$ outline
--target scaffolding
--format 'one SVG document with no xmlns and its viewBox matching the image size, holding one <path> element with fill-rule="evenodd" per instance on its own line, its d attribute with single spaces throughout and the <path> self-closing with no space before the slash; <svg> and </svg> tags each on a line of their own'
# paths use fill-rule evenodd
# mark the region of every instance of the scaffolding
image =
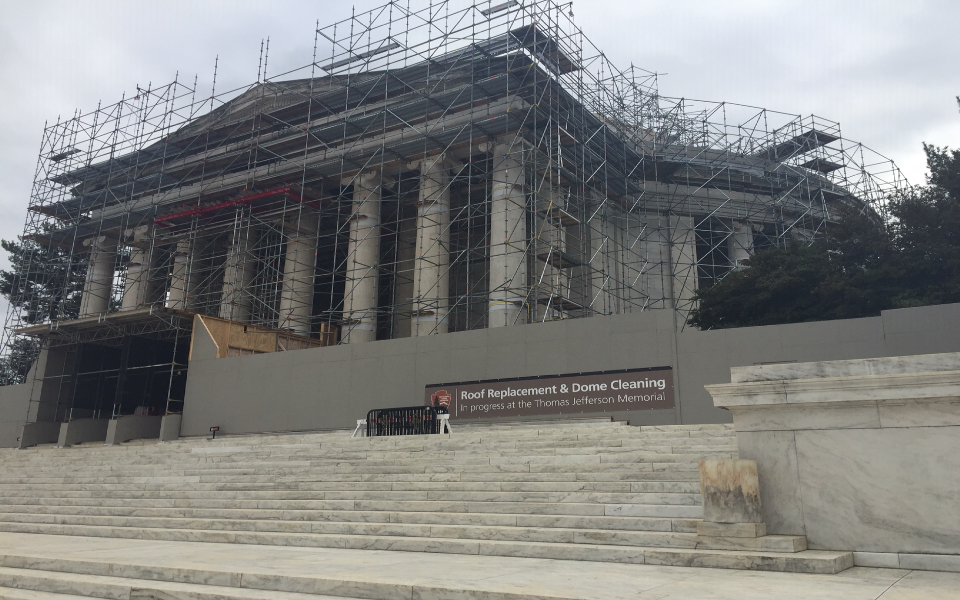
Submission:
<svg viewBox="0 0 960 600">
<path fill-rule="evenodd" d="M 435 0 L 417 6 L 397 1 L 316 30 L 313 55 L 305 67 L 267 78 L 267 51 L 257 81 L 246 88 L 202 95 L 195 80 L 139 89 L 119 102 L 45 126 L 24 233 L 23 280 L 16 284 L 3 335 L 7 351 L 27 334 L 55 345 L 89 343 L 63 323 L 74 320 L 107 324 L 131 310 L 143 318 L 96 340 L 121 346 L 127 335 L 155 336 L 172 327 L 170 315 L 199 314 L 341 344 L 660 309 L 671 311 L 682 328 L 698 287 L 713 285 L 760 248 L 813 241 L 834 223 L 841 204 L 885 219 L 885 197 L 906 183 L 893 161 L 843 138 L 836 122 L 736 104 L 659 96 L 656 72 L 614 66 L 573 22 L 568 3 L 541 0 L 482 2 L 471 5 Z"/>
</svg>

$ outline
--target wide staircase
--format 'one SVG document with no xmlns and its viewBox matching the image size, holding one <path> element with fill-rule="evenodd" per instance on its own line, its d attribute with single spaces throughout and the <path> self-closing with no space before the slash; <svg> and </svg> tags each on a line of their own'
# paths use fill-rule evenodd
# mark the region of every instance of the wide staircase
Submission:
<svg viewBox="0 0 960 600">
<path fill-rule="evenodd" d="M 450 435 L 362 438 L 344 432 L 187 439 L 164 443 L 134 442 L 116 446 L 86 445 L 70 448 L 40 447 L 22 450 L 0 450 L 0 532 L 117 538 L 542 558 L 602 562 L 834 573 L 843 561 L 832 553 L 711 550 L 699 545 L 695 525 L 702 516 L 697 463 L 703 457 L 729 458 L 737 455 L 734 431 L 727 425 L 632 427 L 616 422 L 586 421 L 458 428 Z M 9 590 L 17 574 L 0 568 L 0 590 Z M 42 584 L 30 584 L 40 593 Z"/>
</svg>

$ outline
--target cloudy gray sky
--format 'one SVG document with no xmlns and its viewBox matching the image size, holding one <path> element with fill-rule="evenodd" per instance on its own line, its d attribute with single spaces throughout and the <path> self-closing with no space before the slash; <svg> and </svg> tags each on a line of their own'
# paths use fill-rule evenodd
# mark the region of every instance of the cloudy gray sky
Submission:
<svg viewBox="0 0 960 600">
<path fill-rule="evenodd" d="M 960 93 L 960 0 L 847 1 L 705 0 L 574 0 L 573 11 L 585 34 L 618 66 L 636 65 L 663 74 L 658 83 L 663 95 L 742 103 L 798 114 L 814 114 L 840 122 L 845 137 L 862 142 L 897 162 L 913 184 L 923 182 L 924 166 L 921 141 L 960 148 L 960 117 L 954 97 Z M 10 239 L 22 230 L 44 121 L 94 108 L 100 100 L 111 104 L 140 84 L 170 82 L 177 73 L 188 81 L 198 74 L 200 89 L 209 89 L 215 56 L 219 55 L 218 91 L 239 86 L 256 80 L 262 38 L 270 37 L 270 74 L 310 63 L 316 20 L 324 25 L 349 16 L 351 3 L 331 0 L 214 1 L 0 0 L 0 237 Z M 367 10 L 383 2 L 357 2 L 357 10 Z"/>
</svg>

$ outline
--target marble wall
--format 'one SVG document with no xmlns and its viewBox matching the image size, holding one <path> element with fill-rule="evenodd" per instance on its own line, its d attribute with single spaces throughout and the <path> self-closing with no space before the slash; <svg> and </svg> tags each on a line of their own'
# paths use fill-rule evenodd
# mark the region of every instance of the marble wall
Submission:
<svg viewBox="0 0 960 600">
<path fill-rule="evenodd" d="M 753 366 L 730 369 L 733 383 L 707 386 L 716 406 L 732 411 L 741 458 L 757 460 L 763 514 L 768 533 L 806 535 L 810 549 L 854 550 L 869 563 L 874 552 L 883 566 L 896 566 L 897 556 L 936 555 L 942 566 L 960 568 L 960 353 L 951 353 L 875 359 Z"/>
</svg>

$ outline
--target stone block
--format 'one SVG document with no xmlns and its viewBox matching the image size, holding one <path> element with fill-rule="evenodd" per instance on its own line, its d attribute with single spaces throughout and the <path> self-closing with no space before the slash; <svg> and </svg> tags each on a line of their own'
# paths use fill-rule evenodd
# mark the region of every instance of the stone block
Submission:
<svg viewBox="0 0 960 600">
<path fill-rule="evenodd" d="M 697 532 L 698 536 L 722 537 L 751 538 L 761 537 L 766 535 L 766 527 L 763 522 L 739 523 L 718 523 L 702 521 L 697 523 Z"/>
<path fill-rule="evenodd" d="M 854 565 L 862 567 L 900 569 L 899 555 L 896 553 L 860 552 L 854 552 Z"/>
<path fill-rule="evenodd" d="M 61 424 L 57 422 L 28 422 L 23 425 L 23 429 L 19 441 L 19 448 L 25 448 L 39 444 L 58 442 Z"/>
<path fill-rule="evenodd" d="M 113 445 L 136 439 L 153 439 L 159 437 L 163 417 L 159 416 L 139 415 L 125 415 L 109 421 L 105 443 L 107 445 Z"/>
<path fill-rule="evenodd" d="M 917 554 L 901 553 L 899 556 L 900 568 L 905 569 L 937 571 L 960 572 L 960 555 L 952 554 Z"/>
<path fill-rule="evenodd" d="M 159 441 L 171 441 L 179 439 L 182 419 L 182 415 L 178 414 L 170 414 L 162 417 L 159 437 Z"/>
<path fill-rule="evenodd" d="M 704 521 L 719 523 L 762 523 L 760 496 L 756 462 L 752 460 L 708 459 L 699 461 L 699 470 L 701 490 L 703 501 Z"/>
<path fill-rule="evenodd" d="M 106 440 L 109 423 L 108 419 L 82 418 L 60 424 L 60 431 L 57 443 L 58 447 L 68 447 L 79 443 L 88 442 L 102 442 Z"/>
<path fill-rule="evenodd" d="M 842 377 L 856 377 L 926 372 L 954 371 L 960 369 L 960 353 L 943 353 L 909 356 L 899 356 L 879 358 L 761 365 L 746 367 L 735 367 L 731 369 L 731 383 L 744 383 L 764 381 L 777 381 Z"/>
<path fill-rule="evenodd" d="M 794 553 L 803 551 L 807 549 L 806 537 L 802 536 L 780 536 L 773 535 L 754 538 L 720 537 L 706 537 L 698 536 L 696 549 L 711 550 L 719 550 L 760 551 L 786 553 Z"/>
</svg>

